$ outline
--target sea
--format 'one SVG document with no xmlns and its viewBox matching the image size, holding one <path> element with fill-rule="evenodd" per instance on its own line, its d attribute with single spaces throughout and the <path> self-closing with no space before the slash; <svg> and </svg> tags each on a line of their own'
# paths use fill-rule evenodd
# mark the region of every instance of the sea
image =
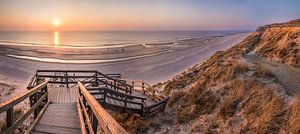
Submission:
<svg viewBox="0 0 300 134">
<path fill-rule="evenodd" d="M 27 80 L 34 71 L 38 69 L 83 70 L 97 70 L 104 73 L 119 73 L 126 78 L 144 80 L 151 84 L 167 80 L 171 78 L 175 75 L 196 64 L 200 63 L 217 51 L 223 50 L 239 42 L 247 35 L 249 31 L 118 31 L 102 32 L 90 31 L 73 32 L 55 31 L 36 32 L 30 31 L 12 31 L 6 32 L 2 31 L 0 34 L 0 75 L 2 74 L 10 77 L 19 76 L 15 79 Z"/>
<path fill-rule="evenodd" d="M 236 30 L 226 30 L 222 31 L 0 31 L 0 44 L 12 45 L 29 46 L 49 46 L 72 47 L 118 47 L 132 45 L 152 43 L 162 43 L 174 41 L 179 40 L 189 39 L 202 37 L 213 36 L 221 36 L 225 35 L 239 33 L 248 31 Z"/>
</svg>

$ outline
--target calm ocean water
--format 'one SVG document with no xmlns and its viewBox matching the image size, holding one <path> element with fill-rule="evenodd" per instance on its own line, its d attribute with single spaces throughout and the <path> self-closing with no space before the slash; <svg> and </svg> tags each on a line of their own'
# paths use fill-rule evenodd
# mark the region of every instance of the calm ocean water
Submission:
<svg viewBox="0 0 300 134">
<path fill-rule="evenodd" d="M 61 32 L 58 31 L 54 32 L 0 32 L 0 44 L 26 45 L 32 45 L 49 46 L 58 45 L 56 46 L 79 47 L 100 47 L 126 45 L 133 45 L 145 43 L 159 43 L 185 39 L 201 37 L 212 36 L 220 36 L 228 34 L 232 34 L 240 32 L 246 32 L 244 31 L 178 31 L 166 32 L 168 31 L 160 32 Z"/>
</svg>

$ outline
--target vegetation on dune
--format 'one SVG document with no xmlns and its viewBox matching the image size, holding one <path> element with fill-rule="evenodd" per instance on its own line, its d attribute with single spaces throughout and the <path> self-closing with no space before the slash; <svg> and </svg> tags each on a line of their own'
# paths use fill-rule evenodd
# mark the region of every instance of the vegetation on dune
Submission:
<svg viewBox="0 0 300 134">
<path fill-rule="evenodd" d="M 276 26 L 268 26 L 259 28 L 240 43 L 225 51 L 218 51 L 202 64 L 198 64 L 164 83 L 160 83 L 155 87 L 162 87 L 165 94 L 170 96 L 166 113 L 174 120 L 169 122 L 163 122 L 166 117 L 160 116 L 152 117 L 149 119 L 139 119 L 131 117 L 123 118 L 124 123 L 128 121 L 132 124 L 137 121 L 140 125 L 133 131 L 129 131 L 134 133 L 145 132 L 151 126 L 163 129 L 167 127 L 175 132 L 181 128 L 193 132 L 222 133 L 300 133 L 300 95 L 297 97 L 291 96 L 287 94 L 287 88 L 279 82 L 274 72 L 266 65 L 262 63 L 255 63 L 248 58 L 254 56 L 290 66 L 299 67 L 300 57 L 299 47 L 300 37 L 300 28 L 292 26 L 285 27 L 285 24 L 276 24 Z M 129 130 L 133 129 L 128 124 Z M 171 127 L 176 125 L 176 129 Z"/>
<path fill-rule="evenodd" d="M 285 128 L 287 132 L 294 133 L 300 133 L 300 94 L 298 94 L 296 98 L 288 108 L 287 107 L 285 118 L 287 121 L 284 127 L 284 130 Z"/>
<path fill-rule="evenodd" d="M 14 121 L 20 118 L 23 114 L 23 110 L 21 108 L 17 108 L 13 110 L 14 114 L 13 121 L 14 119 Z M 7 125 L 6 122 L 6 118 L 2 119 L 4 120 L 0 120 L 0 133 L 3 133 L 7 126 L 5 125 Z M 18 133 L 20 133 L 24 131 L 25 130 L 19 129 L 18 128 Z"/>
<path fill-rule="evenodd" d="M 123 127 L 130 133 L 143 133 L 147 131 L 150 127 L 158 127 L 160 122 L 158 118 L 155 118 L 151 117 L 147 119 L 143 119 L 140 117 L 136 115 L 131 115 L 127 113 L 121 113 L 111 112 L 112 115 L 116 121 L 118 121 L 121 125 Z"/>
<path fill-rule="evenodd" d="M 176 116 L 178 123 L 183 123 L 193 122 L 202 115 L 213 115 L 213 118 L 207 119 L 210 123 L 207 128 L 199 124 L 192 128 L 192 131 L 200 131 L 207 130 L 207 132 L 216 132 L 215 130 L 221 131 L 228 128 L 231 132 L 254 133 L 268 133 L 291 132 L 295 133 L 299 132 L 298 116 L 300 111 L 294 107 L 299 107 L 299 102 L 295 102 L 289 107 L 287 107 L 288 103 L 284 87 L 278 82 L 276 77 L 269 67 L 262 64 L 253 64 L 246 60 L 249 53 L 267 58 L 267 59 L 293 66 L 298 66 L 299 62 L 299 43 L 295 42 L 300 39 L 299 36 L 300 29 L 297 27 L 277 28 L 262 31 L 256 31 L 239 44 L 225 51 L 220 51 L 216 53 L 205 62 L 200 65 L 197 65 L 180 75 L 176 76 L 173 80 L 166 82 L 165 91 L 167 94 L 171 94 L 172 106 L 177 103 Z M 236 124 L 238 129 L 233 129 Z"/>
</svg>

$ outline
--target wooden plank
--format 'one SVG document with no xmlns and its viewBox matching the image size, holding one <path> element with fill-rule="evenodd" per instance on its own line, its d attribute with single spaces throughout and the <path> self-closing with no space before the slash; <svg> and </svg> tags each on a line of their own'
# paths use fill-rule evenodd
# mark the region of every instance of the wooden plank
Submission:
<svg viewBox="0 0 300 134">
<path fill-rule="evenodd" d="M 54 104 L 56 103 L 52 104 L 50 104 L 42 117 L 38 123 L 38 125 L 42 124 L 43 125 L 53 126 L 60 127 L 77 128 L 80 129 L 79 123 L 79 119 L 77 114 L 77 110 L 76 103 Z"/>
<path fill-rule="evenodd" d="M 48 72 L 61 72 L 59 73 L 63 72 L 76 73 L 94 73 L 98 71 L 90 70 L 37 70 L 37 73 Z"/>
<path fill-rule="evenodd" d="M 72 103 L 77 101 L 78 93 L 75 91 L 77 90 L 74 86 L 73 88 L 59 87 L 49 87 L 49 97 L 51 102 L 60 103 Z"/>
<path fill-rule="evenodd" d="M 38 123 L 38 125 L 40 124 L 44 125 L 55 126 L 61 127 L 76 128 L 80 128 L 79 124 L 79 120 L 78 117 L 72 118 L 71 119 L 69 115 L 69 118 L 65 118 L 53 117 L 49 117 L 45 116 L 45 117 L 43 116 Z"/>
<path fill-rule="evenodd" d="M 57 126 L 53 126 L 38 124 L 35 128 L 33 132 L 47 133 L 64 134 L 81 134 L 81 130 L 78 128 L 72 128 Z"/>
<path fill-rule="evenodd" d="M 79 101 L 82 107 L 83 113 L 85 114 L 83 114 L 85 117 L 87 126 L 89 130 L 89 132 L 90 134 L 94 134 L 91 122 L 89 116 L 85 107 L 83 101 L 81 97 L 79 97 Z"/>
<path fill-rule="evenodd" d="M 87 90 L 82 84 L 83 83 L 78 82 L 79 88 L 84 97 L 86 98 L 87 102 L 90 106 L 99 123 L 100 123 L 101 128 L 107 133 L 119 134 L 127 134 L 126 130 L 120 126 L 120 124 L 104 109 L 94 98 Z"/>
<path fill-rule="evenodd" d="M 26 92 L 19 95 L 13 98 L 1 103 L 0 106 L 0 113 L 2 113 L 12 107 L 16 105 L 25 99 L 32 95 L 36 92 L 40 90 L 46 86 L 48 82 L 44 82 Z"/>
<path fill-rule="evenodd" d="M 82 116 L 82 111 L 79 100 L 77 100 L 77 110 L 79 118 L 80 124 L 80 126 L 82 134 L 86 134 L 87 132 L 85 126 L 83 115 Z"/>
<path fill-rule="evenodd" d="M 26 131 L 25 134 L 30 134 L 30 133 L 33 129 L 44 113 L 47 108 L 49 104 L 49 100 L 40 112 L 34 121 L 29 127 Z"/>
<path fill-rule="evenodd" d="M 25 119 L 29 117 L 29 116 L 40 104 L 45 98 L 48 94 L 48 92 L 46 92 L 31 108 L 21 117 L 11 126 L 7 129 L 6 129 L 4 133 L 9 134 L 14 133 L 15 129 L 16 129 L 22 124 Z"/>
</svg>

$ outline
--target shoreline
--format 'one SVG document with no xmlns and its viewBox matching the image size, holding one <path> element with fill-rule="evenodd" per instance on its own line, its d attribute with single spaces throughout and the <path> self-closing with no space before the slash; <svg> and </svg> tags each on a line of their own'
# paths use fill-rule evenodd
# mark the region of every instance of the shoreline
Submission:
<svg viewBox="0 0 300 134">
<path fill-rule="evenodd" d="M 229 35 L 213 38 L 206 44 L 196 39 L 185 41 L 175 47 L 167 49 L 165 47 L 167 46 L 150 47 L 150 49 L 146 48 L 142 53 L 151 53 L 163 52 L 171 50 L 176 51 L 145 57 L 139 57 L 135 59 L 130 59 L 122 61 L 114 62 L 83 64 L 72 64 L 52 63 L 28 60 L 14 58 L 6 56 L 7 52 L 5 50 L 0 50 L 0 66 L 2 77 L 8 77 L 25 82 L 29 79 L 33 72 L 37 69 L 60 69 L 67 68 L 71 70 L 74 69 L 78 69 L 99 70 L 105 73 L 122 73 L 126 78 L 133 79 L 141 79 L 151 84 L 168 80 L 177 74 L 198 63 L 206 59 L 217 51 L 224 50 L 236 44 L 246 37 L 249 33 L 241 33 L 239 34 Z M 141 54 L 134 51 L 143 49 L 134 47 L 126 50 L 126 52 L 120 54 L 116 52 L 112 54 L 100 53 L 100 56 L 91 56 L 85 51 L 75 53 L 83 53 L 80 55 L 75 56 L 75 58 L 82 59 L 88 58 L 93 59 L 103 56 L 108 59 L 111 57 L 129 56 Z M 16 48 L 10 46 L 5 49 L 10 49 L 9 53 L 15 51 L 15 53 L 36 54 L 40 53 L 34 49 L 33 52 L 28 50 L 33 48 Z M 70 57 L 70 50 L 58 49 L 59 54 L 50 54 L 50 56 L 59 57 Z M 88 53 L 94 53 L 100 50 L 96 50 Z M 38 50 L 43 52 L 48 50 Z M 180 46 L 178 46 L 183 44 L 187 46 Z M 149 52 L 144 51 L 149 50 Z"/>
</svg>

